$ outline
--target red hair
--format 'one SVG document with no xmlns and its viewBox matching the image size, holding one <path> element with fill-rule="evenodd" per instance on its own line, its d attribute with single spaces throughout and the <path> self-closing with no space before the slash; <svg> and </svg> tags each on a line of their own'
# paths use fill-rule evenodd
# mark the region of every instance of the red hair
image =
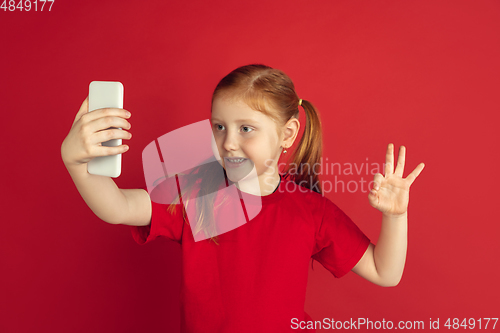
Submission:
<svg viewBox="0 0 500 333">
<path fill-rule="evenodd" d="M 270 117 L 277 125 L 278 132 L 292 117 L 298 119 L 299 115 L 299 99 L 292 81 L 283 71 L 260 64 L 253 64 L 237 68 L 223 78 L 215 88 L 212 98 L 212 103 L 217 96 L 243 100 L 249 107 Z M 313 104 L 303 98 L 301 105 L 306 113 L 306 124 L 303 136 L 293 154 L 292 163 L 287 166 L 286 172 L 290 172 L 290 165 L 300 166 L 291 178 L 296 184 L 306 183 L 305 187 L 323 195 L 319 180 L 318 173 L 311 169 L 315 165 L 319 165 L 322 153 L 322 134 L 321 123 L 318 113 Z M 311 187 L 317 181 L 319 192 Z M 307 165 L 307 171 L 302 167 Z"/>
<path fill-rule="evenodd" d="M 212 103 L 218 97 L 243 100 L 249 107 L 270 117 L 276 124 L 278 134 L 289 119 L 299 117 L 299 99 L 292 81 L 284 72 L 261 64 L 253 64 L 240 67 L 227 74 L 218 84 L 213 92 Z M 303 136 L 293 154 L 292 163 L 288 165 L 285 172 L 290 173 L 290 165 L 301 166 L 289 178 L 296 183 L 323 195 L 321 185 L 317 185 L 318 191 L 310 186 L 316 183 L 320 184 L 318 174 L 312 167 L 319 164 L 322 152 L 322 135 L 320 118 L 313 104 L 303 98 L 301 104 L 306 113 L 306 124 Z M 204 198 L 196 202 L 197 222 L 194 233 L 203 230 L 207 238 L 209 237 L 217 243 L 217 232 L 214 225 L 210 225 L 206 218 L 207 214 L 213 214 L 215 198 L 219 186 L 228 179 L 224 171 L 224 177 L 220 176 L 220 163 L 211 161 L 213 163 L 205 163 L 191 171 L 187 177 L 186 193 L 191 191 L 199 180 L 200 193 L 196 196 Z M 180 200 L 179 195 L 167 209 L 172 212 L 176 203 Z M 182 199 L 187 208 L 189 195 L 182 194 Z M 187 224 L 185 209 L 183 207 L 183 217 Z M 304 171 L 303 165 L 307 165 L 307 171 Z"/>
</svg>

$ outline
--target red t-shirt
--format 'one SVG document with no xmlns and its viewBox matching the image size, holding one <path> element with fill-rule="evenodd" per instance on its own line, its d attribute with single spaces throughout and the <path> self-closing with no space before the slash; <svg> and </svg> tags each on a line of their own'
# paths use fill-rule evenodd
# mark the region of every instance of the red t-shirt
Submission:
<svg viewBox="0 0 500 333">
<path fill-rule="evenodd" d="M 295 332 L 293 322 L 313 320 L 304 310 L 309 263 L 312 258 L 320 263 L 336 277 L 340 278 L 352 269 L 361 258 L 370 243 L 368 238 L 343 211 L 327 198 L 313 191 L 298 185 L 282 176 L 278 188 L 270 195 L 258 197 L 245 193 L 245 197 L 261 200 L 261 209 L 257 216 L 235 229 L 219 235 L 218 245 L 209 239 L 195 242 L 190 226 L 182 218 L 182 205 L 177 204 L 173 216 L 166 211 L 168 204 L 155 203 L 152 195 L 152 218 L 150 226 L 131 226 L 133 237 L 137 243 L 144 244 L 162 236 L 180 243 L 183 251 L 183 266 L 181 290 L 181 332 L 253 333 L 258 332 Z M 164 182 L 172 188 L 178 189 L 173 182 Z M 248 199 L 244 204 L 252 204 Z"/>
</svg>

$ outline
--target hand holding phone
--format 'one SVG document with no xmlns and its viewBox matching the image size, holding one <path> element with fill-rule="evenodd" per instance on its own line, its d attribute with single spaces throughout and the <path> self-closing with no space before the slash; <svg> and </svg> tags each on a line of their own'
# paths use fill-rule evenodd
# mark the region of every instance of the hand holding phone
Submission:
<svg viewBox="0 0 500 333">
<path fill-rule="evenodd" d="M 89 112 L 89 101 L 90 95 L 83 102 L 79 110 L 76 115 L 70 130 L 63 142 L 61 146 L 61 156 L 64 163 L 67 168 L 74 167 L 81 169 L 83 167 L 86 173 L 88 170 L 88 166 L 83 166 L 98 157 L 105 157 L 120 154 L 126 152 L 128 147 L 122 144 L 117 146 L 104 146 L 101 142 L 106 142 L 112 139 L 119 139 L 115 143 L 121 143 L 122 139 L 129 140 L 132 134 L 127 131 L 132 127 L 129 121 L 130 115 L 128 111 L 121 108 L 102 108 Z M 104 170 L 90 170 L 94 173 L 112 177 L 119 176 L 120 166 L 115 164 L 115 161 L 111 161 L 110 167 L 105 167 Z M 117 170 L 118 168 L 118 172 L 110 172 L 106 169 Z M 116 103 L 119 106 L 123 104 Z"/>
</svg>

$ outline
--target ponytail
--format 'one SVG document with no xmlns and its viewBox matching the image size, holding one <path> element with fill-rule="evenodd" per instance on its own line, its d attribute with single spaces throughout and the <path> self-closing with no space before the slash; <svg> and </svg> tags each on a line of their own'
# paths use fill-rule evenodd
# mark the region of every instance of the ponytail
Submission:
<svg viewBox="0 0 500 333">
<path fill-rule="evenodd" d="M 301 105 L 304 109 L 306 114 L 306 124 L 304 133 L 296 149 L 293 154 L 292 164 L 291 165 L 297 167 L 296 171 L 292 172 L 292 180 L 297 184 L 323 195 L 323 191 L 319 179 L 319 175 L 315 168 L 320 165 L 322 153 L 322 129 L 319 115 L 312 103 L 306 100 L 301 100 Z M 286 173 L 290 172 L 290 165 L 289 163 Z"/>
</svg>

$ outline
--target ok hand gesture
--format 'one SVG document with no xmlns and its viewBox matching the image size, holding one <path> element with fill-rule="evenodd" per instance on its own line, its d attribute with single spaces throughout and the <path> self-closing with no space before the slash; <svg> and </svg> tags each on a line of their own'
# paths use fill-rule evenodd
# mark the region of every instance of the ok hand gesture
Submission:
<svg viewBox="0 0 500 333">
<path fill-rule="evenodd" d="M 380 173 L 374 174 L 374 185 L 368 196 L 370 205 L 387 215 L 393 216 L 397 216 L 405 214 L 407 210 L 409 199 L 409 190 L 411 185 L 423 169 L 425 165 L 421 163 L 405 178 L 402 179 L 405 161 L 405 153 L 406 147 L 400 146 L 399 154 L 396 168 L 394 171 L 394 146 L 391 142 L 387 148 L 384 176 Z"/>
</svg>

